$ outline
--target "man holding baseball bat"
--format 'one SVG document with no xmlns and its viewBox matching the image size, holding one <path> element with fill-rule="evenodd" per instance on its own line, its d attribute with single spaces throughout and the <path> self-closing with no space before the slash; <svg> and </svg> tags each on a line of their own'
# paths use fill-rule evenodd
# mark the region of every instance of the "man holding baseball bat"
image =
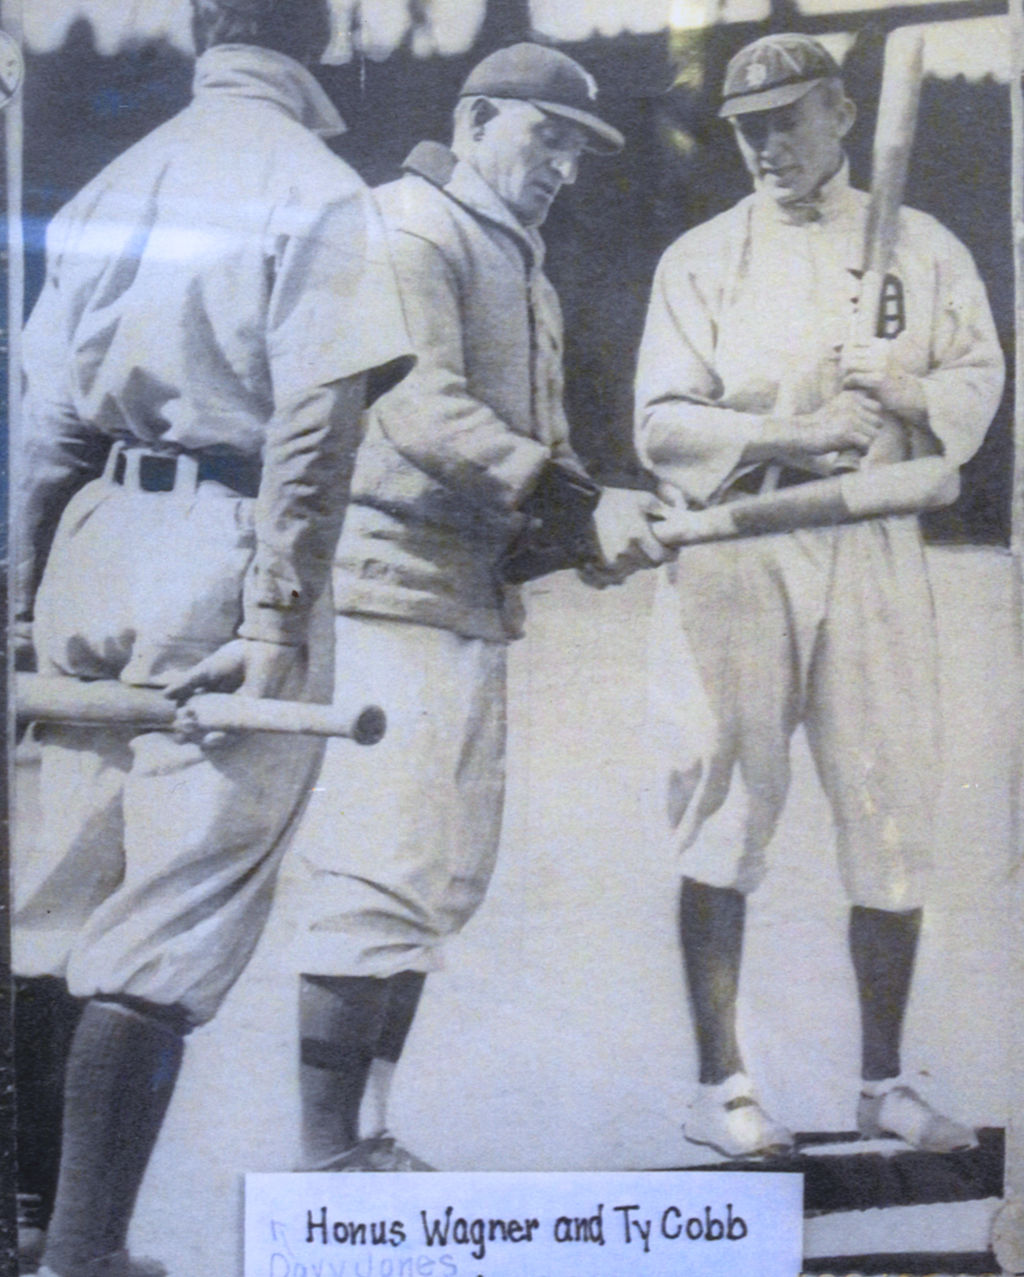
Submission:
<svg viewBox="0 0 1024 1277">
<path fill-rule="evenodd" d="M 669 816 L 682 858 L 681 942 L 701 1068 L 698 1089 L 684 1130 L 689 1139 L 736 1158 L 786 1150 L 793 1137 L 760 1108 L 737 1037 L 736 1011 L 746 899 L 767 873 L 766 852 L 787 795 L 790 734 L 802 721 L 836 822 L 841 876 L 850 902 L 849 937 L 862 1025 L 862 1086 L 855 1119 L 863 1135 L 894 1135 L 923 1150 L 946 1151 L 971 1145 L 974 1132 L 939 1113 L 901 1078 L 901 1034 L 920 930 L 940 770 L 936 632 L 926 565 L 915 517 L 882 517 L 843 527 L 809 528 L 686 550 L 661 583 L 655 683 L 689 741 L 704 723 L 698 749 L 674 757 L 668 787 Z M 983 287 L 965 247 L 928 216 L 899 207 L 902 192 L 877 188 L 869 198 L 849 186 L 842 142 L 856 116 L 836 63 L 820 43 L 801 34 L 764 37 L 740 51 L 727 67 L 720 115 L 729 120 L 755 188 L 753 195 L 670 246 L 657 271 L 639 362 L 636 435 L 642 456 L 676 500 L 698 508 L 788 487 L 845 470 L 936 454 L 956 468 L 980 445 L 1001 396 L 1003 363 Z M 865 282 L 860 325 L 853 327 L 861 278 L 874 269 L 880 285 L 869 301 Z M 876 163 L 876 183 L 892 171 Z M 898 133 L 909 150 L 907 119 Z"/>
<path fill-rule="evenodd" d="M 25 432 L 18 488 L 17 608 L 23 649 L 33 645 L 41 673 L 163 691 L 177 701 L 199 691 L 237 692 L 239 697 L 316 700 L 329 695 L 332 659 L 328 575 L 346 503 L 350 471 L 371 378 L 389 384 L 409 366 L 408 338 L 383 232 L 367 188 L 322 142 L 345 127 L 308 68 L 329 40 L 325 0 L 192 0 L 197 59 L 193 103 L 111 164 L 58 214 L 49 230 L 45 286 L 27 326 Z M 321 759 L 314 739 L 238 732 L 214 741 L 107 723 L 103 726 L 46 725 L 42 728 L 39 845 L 15 857 L 15 968 L 26 978 L 65 977 L 71 994 L 87 1000 L 67 1061 L 60 1178 L 41 1271 L 52 1277 L 127 1277 L 152 1270 L 129 1259 L 124 1246 L 133 1205 L 177 1077 L 186 1034 L 212 1017 L 248 960 L 267 916 L 285 837 Z"/>
</svg>

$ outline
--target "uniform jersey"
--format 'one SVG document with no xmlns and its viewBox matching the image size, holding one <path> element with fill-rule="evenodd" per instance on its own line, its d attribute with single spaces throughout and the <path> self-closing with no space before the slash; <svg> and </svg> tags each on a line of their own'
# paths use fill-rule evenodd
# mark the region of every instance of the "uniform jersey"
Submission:
<svg viewBox="0 0 1024 1277">
<path fill-rule="evenodd" d="M 344 130 L 340 116 L 311 75 L 288 57 L 252 46 L 214 46 L 197 61 L 193 103 L 109 165 L 57 215 L 48 232 L 46 281 L 25 333 L 25 457 L 21 470 L 20 607 L 27 611 L 53 526 L 71 490 L 100 471 L 105 448 L 115 439 L 263 460 L 259 539 L 250 574 L 248 634 L 281 639 L 301 630 L 309 604 L 319 594 L 344 507 L 335 494 L 345 481 L 349 440 L 327 433 L 313 440 L 297 411 L 309 390 L 384 365 L 406 353 L 407 340 L 382 229 L 367 188 L 322 140 Z"/>
<path fill-rule="evenodd" d="M 765 854 L 787 794 L 789 736 L 802 720 L 836 819 L 843 882 L 855 903 L 901 909 L 918 905 L 926 877 L 939 766 L 937 647 L 931 595 L 917 521 L 906 517 L 686 549 L 663 576 L 653 639 L 655 707 L 669 752 L 668 811 L 687 875 L 716 885 L 752 890 L 766 872 Z M 654 473 L 697 506 L 727 499 L 751 467 L 740 459 L 766 417 L 811 412 L 839 390 L 841 350 L 854 314 L 868 197 L 850 188 L 844 170 L 826 184 L 819 200 L 787 209 L 758 193 L 672 244 L 658 266 L 639 360 L 637 394 L 637 448 Z M 966 249 L 931 217 L 903 209 L 895 253 L 886 278 L 880 328 L 900 362 L 921 380 L 928 408 L 928 432 L 916 435 L 914 449 L 941 452 L 959 466 L 976 451 L 997 408 L 1004 368 L 983 286 Z"/>
<path fill-rule="evenodd" d="M 104 170 L 54 221 L 49 240 L 47 282 L 27 329 L 25 453 L 21 474 L 21 606 L 27 613 L 44 554 L 47 562 L 35 599 L 34 638 L 42 672 L 158 685 L 239 635 L 304 646 L 284 696 L 320 699 L 330 691 L 331 640 L 327 577 L 344 508 L 354 421 L 332 410 L 341 381 L 389 365 L 409 350 L 398 293 L 372 198 L 353 172 L 310 131 L 339 132 L 341 120 L 309 72 L 284 54 L 238 45 L 212 47 L 196 63 L 195 102 Z M 22 974 L 65 974 L 75 995 L 126 995 L 179 1009 L 191 1024 L 207 1021 L 244 967 L 267 916 L 286 832 L 315 775 L 321 752 L 314 740 L 239 734 L 213 748 L 159 733 L 65 725 L 45 727 L 41 740 L 39 828 L 20 825 L 13 875 L 16 967 Z M 45 543 L 56 512 L 73 490 L 48 553 Z"/>
</svg>

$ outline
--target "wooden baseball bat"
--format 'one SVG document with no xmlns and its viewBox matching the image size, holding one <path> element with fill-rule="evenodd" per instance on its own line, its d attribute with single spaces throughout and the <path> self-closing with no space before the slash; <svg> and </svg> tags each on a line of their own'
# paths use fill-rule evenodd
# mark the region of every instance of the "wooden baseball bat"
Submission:
<svg viewBox="0 0 1024 1277">
<path fill-rule="evenodd" d="M 899 214 L 903 201 L 910 156 L 915 134 L 923 72 L 923 36 L 919 29 L 908 27 L 895 30 L 887 38 L 884 54 L 882 83 L 872 151 L 872 175 L 862 262 L 863 270 L 862 285 L 855 318 L 854 336 L 866 340 L 876 335 L 885 274 L 891 261 L 898 234 Z"/>
<path fill-rule="evenodd" d="M 851 342 L 868 342 L 878 334 L 883 300 L 885 276 L 891 262 L 898 234 L 899 218 L 916 127 L 923 72 L 923 36 L 917 27 L 895 29 L 887 38 L 884 52 L 882 82 L 872 150 L 872 176 L 862 255 L 862 271 L 858 301 L 850 328 Z M 898 420 L 887 417 L 871 450 L 871 464 L 904 461 L 908 453 L 906 431 Z M 838 465 L 856 469 L 862 460 L 859 453 L 850 450 L 839 455 Z"/>
<path fill-rule="evenodd" d="M 699 510 L 681 508 L 652 523 L 652 531 L 663 545 L 673 548 L 720 540 L 785 532 L 802 527 L 827 526 L 886 516 L 911 514 L 948 505 L 959 496 L 959 471 L 941 458 L 929 457 L 859 470 L 781 490 L 769 495 L 746 498 Z"/>
<path fill-rule="evenodd" d="M 386 732 L 386 716 L 378 706 L 365 706 L 351 711 L 333 706 L 214 693 L 197 694 L 180 706 L 166 697 L 159 689 L 128 686 L 113 680 L 86 681 L 70 677 L 17 674 L 15 686 L 15 707 L 18 720 L 136 727 L 140 730 L 234 731 L 248 731 L 350 738 L 360 745 L 375 745 Z"/>
</svg>

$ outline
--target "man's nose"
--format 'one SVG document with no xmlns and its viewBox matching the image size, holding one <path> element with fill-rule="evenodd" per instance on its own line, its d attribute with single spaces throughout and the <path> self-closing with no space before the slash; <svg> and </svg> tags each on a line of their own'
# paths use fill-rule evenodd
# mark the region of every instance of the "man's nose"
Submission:
<svg viewBox="0 0 1024 1277">
<path fill-rule="evenodd" d="M 568 185 L 573 184 L 577 177 L 579 160 L 575 155 L 566 154 L 552 158 L 552 166 L 561 179 L 563 184 Z"/>
</svg>

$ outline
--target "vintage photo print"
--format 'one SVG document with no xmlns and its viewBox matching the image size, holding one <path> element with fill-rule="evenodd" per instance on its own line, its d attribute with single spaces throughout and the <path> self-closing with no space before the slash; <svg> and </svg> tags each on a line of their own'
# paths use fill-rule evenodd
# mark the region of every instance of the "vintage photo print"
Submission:
<svg viewBox="0 0 1024 1277">
<path fill-rule="evenodd" d="M 9 870 L 4 928 L 3 1272 L 55 1277 L 241 1275 L 245 1173 L 777 1171 L 803 1174 L 805 1273 L 1024 1273 L 1019 1063 L 1022 490 L 1017 375 L 1024 233 L 1024 16 L 990 0 L 133 0 L 2 0 L 0 98 L 5 143 Z M 400 1254 L 330 1257 L 397 1275 Z M 293 1255 L 269 1277 L 310 1277 Z"/>
</svg>

